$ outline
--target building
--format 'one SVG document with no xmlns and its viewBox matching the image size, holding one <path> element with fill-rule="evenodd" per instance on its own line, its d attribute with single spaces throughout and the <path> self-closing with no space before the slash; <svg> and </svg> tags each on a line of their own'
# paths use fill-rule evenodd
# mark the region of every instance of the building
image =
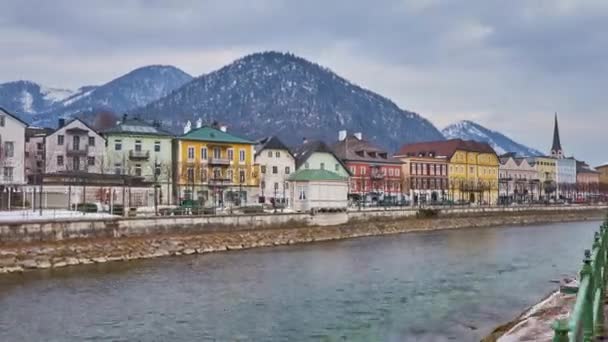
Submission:
<svg viewBox="0 0 608 342">
<path fill-rule="evenodd" d="M 351 175 L 348 168 L 324 142 L 318 141 L 309 142 L 305 139 L 302 145 L 293 150 L 296 161 L 296 172 L 288 178 L 291 191 L 290 196 L 293 209 L 297 211 L 332 209 L 346 209 L 348 202 L 348 179 Z"/>
<path fill-rule="evenodd" d="M 173 155 L 174 165 L 174 189 L 178 200 L 196 200 L 204 206 L 214 206 L 219 207 L 244 205 L 258 202 L 259 175 L 254 163 L 254 150 L 255 142 L 228 133 L 225 126 L 203 126 L 190 131 L 181 136 L 174 139 Z"/>
<path fill-rule="evenodd" d="M 156 185 L 157 204 L 171 204 L 172 198 L 171 194 L 172 190 L 172 134 L 162 129 L 159 123 L 149 123 L 137 118 L 129 118 L 124 114 L 122 121 L 115 126 L 101 131 L 106 140 L 106 151 L 104 161 L 104 169 L 108 172 L 119 175 L 127 175 L 142 177 L 144 181 L 152 183 Z"/>
<path fill-rule="evenodd" d="M 457 139 L 450 140 L 416 143 L 402 146 L 397 155 L 402 156 L 427 156 L 435 158 L 445 158 L 448 162 L 447 174 L 448 178 L 448 194 L 447 198 L 449 201 L 482 204 L 496 204 L 498 199 L 498 174 L 499 164 L 498 157 L 493 149 L 486 143 Z M 442 178 L 446 172 L 440 169 Z M 437 173 L 436 165 L 431 172 Z M 417 166 L 416 170 L 426 171 Z"/>
<path fill-rule="evenodd" d="M 59 119 L 59 124 L 57 129 L 44 138 L 44 158 L 45 173 L 68 172 L 104 173 L 105 143 L 105 139 L 97 132 L 80 119 L 73 119 L 67 123 L 63 119 Z"/>
<path fill-rule="evenodd" d="M 608 163 L 595 167 L 595 169 L 599 172 L 599 183 L 600 191 L 604 196 L 608 196 Z"/>
<path fill-rule="evenodd" d="M 27 182 L 33 182 L 35 177 L 41 174 L 45 173 L 45 150 L 44 145 L 46 136 L 54 131 L 52 128 L 28 127 L 25 134 L 25 174 Z"/>
<path fill-rule="evenodd" d="M 535 168 L 537 174 L 536 177 L 539 181 L 539 199 L 544 200 L 555 199 L 556 197 L 555 193 L 557 188 L 556 181 L 556 165 L 557 163 L 555 158 L 547 156 L 536 156 L 527 158 L 528 163 Z"/>
<path fill-rule="evenodd" d="M 17 188 L 26 183 L 25 174 L 25 132 L 28 124 L 15 115 L 0 107 L 0 163 L 2 168 L 0 176 L 0 188 L 3 192 L 7 189 Z"/>
<path fill-rule="evenodd" d="M 290 150 L 283 144 L 279 138 L 275 136 L 271 136 L 260 140 L 255 148 L 255 163 L 259 169 L 260 173 L 259 190 L 259 202 L 274 206 L 280 205 L 284 207 L 290 207 L 291 204 L 288 177 L 295 172 L 295 159 Z"/>
<path fill-rule="evenodd" d="M 402 195 L 401 182 L 401 161 L 390 156 L 388 152 L 380 148 L 362 137 L 362 133 L 356 133 L 352 135 L 348 135 L 346 131 L 340 131 L 338 135 L 338 142 L 331 147 L 337 157 L 346 165 L 352 175 L 350 178 L 349 191 L 349 196 L 353 201 L 376 202 L 381 200 L 385 202 L 394 202 L 401 199 Z"/>
<path fill-rule="evenodd" d="M 555 113 L 554 124 L 553 138 L 551 150 L 551 157 L 556 160 L 555 165 L 555 175 L 556 197 L 562 199 L 572 199 L 577 181 L 577 175 L 576 177 L 577 167 L 576 160 L 573 158 L 566 158 L 561 145 L 557 115 Z"/>
<path fill-rule="evenodd" d="M 448 200 L 448 186 L 449 182 L 448 169 L 448 160 L 446 156 L 437 156 L 434 151 L 427 150 L 422 146 L 418 151 L 411 150 L 402 155 L 400 150 L 395 156 L 402 162 L 402 188 L 407 197 L 413 205 L 431 203 Z"/>
<path fill-rule="evenodd" d="M 499 171 L 499 203 L 510 203 L 514 202 L 518 203 L 531 202 L 538 199 L 540 186 L 537 177 L 536 169 L 524 158 L 517 158 L 514 154 L 510 153 L 504 155 L 499 158 L 500 162 Z"/>
<path fill-rule="evenodd" d="M 592 168 L 587 164 L 585 162 L 577 161 L 576 201 L 591 201 L 599 199 L 600 181 L 600 172 Z"/>
</svg>

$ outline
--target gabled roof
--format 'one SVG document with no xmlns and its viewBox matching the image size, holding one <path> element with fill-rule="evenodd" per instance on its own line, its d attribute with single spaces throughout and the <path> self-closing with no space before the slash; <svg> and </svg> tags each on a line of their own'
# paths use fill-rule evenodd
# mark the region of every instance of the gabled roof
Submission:
<svg viewBox="0 0 608 342">
<path fill-rule="evenodd" d="M 53 132 L 54 130 L 55 129 L 44 127 L 40 127 L 30 126 L 26 128 L 25 134 L 26 138 L 33 137 L 37 137 L 35 136 L 41 137 L 45 136 Z"/>
<path fill-rule="evenodd" d="M 605 163 L 600 165 L 594 168 L 598 169 L 604 168 L 608 167 L 608 163 Z"/>
<path fill-rule="evenodd" d="M 255 156 L 257 157 L 263 151 L 268 149 L 281 150 L 287 151 L 291 156 L 295 158 L 288 147 L 276 136 L 271 136 L 259 140 L 255 148 Z"/>
<path fill-rule="evenodd" d="M 203 141 L 223 143 L 228 143 L 249 144 L 253 145 L 256 143 L 247 139 L 236 136 L 210 126 L 204 126 L 199 128 L 191 130 L 191 131 L 177 138 L 181 140 L 188 140 Z"/>
<path fill-rule="evenodd" d="M 288 179 L 290 181 L 345 181 L 347 177 L 343 177 L 336 173 L 331 171 L 326 170 L 306 169 L 301 169 L 290 175 Z"/>
<path fill-rule="evenodd" d="M 48 134 L 48 135 L 52 135 L 54 134 L 61 129 L 68 126 L 74 122 L 77 121 L 81 123 L 91 131 L 102 137 L 105 141 L 105 138 L 96 130 L 89 125 L 84 121 L 78 118 L 73 118 L 62 126 L 57 128 Z"/>
<path fill-rule="evenodd" d="M 427 155 L 431 153 L 435 156 L 444 156 L 450 159 L 457 150 L 467 151 L 471 152 L 490 153 L 496 155 L 496 153 L 492 147 L 488 144 L 471 140 L 451 139 L 452 140 L 438 141 L 424 142 L 409 144 L 402 146 L 395 156 L 402 157 L 410 156 Z"/>
<path fill-rule="evenodd" d="M 359 161 L 371 163 L 401 164 L 401 161 L 390 156 L 388 152 L 380 148 L 374 144 L 364 139 L 360 139 L 353 135 L 349 135 L 343 140 L 336 143 L 331 147 L 337 157 L 344 161 Z"/>
<path fill-rule="evenodd" d="M 174 135 L 167 131 L 166 131 L 155 125 L 139 118 L 129 118 L 126 120 L 124 120 L 115 126 L 101 131 L 101 133 L 105 135 L 118 134 L 141 135 L 166 136 L 170 137 Z"/>
<path fill-rule="evenodd" d="M 296 159 L 296 169 L 299 169 L 313 153 L 317 152 L 320 153 L 328 153 L 332 155 L 341 165 L 346 171 L 350 176 L 350 170 L 338 156 L 322 141 L 318 140 L 316 141 L 306 142 L 299 146 L 293 149 L 293 154 Z"/>
<path fill-rule="evenodd" d="M 7 115 L 11 117 L 21 123 L 27 127 L 29 126 L 29 124 L 17 116 L 18 115 L 13 114 L 7 110 L 2 107 L 0 107 L 0 112 L 4 112 Z"/>
</svg>

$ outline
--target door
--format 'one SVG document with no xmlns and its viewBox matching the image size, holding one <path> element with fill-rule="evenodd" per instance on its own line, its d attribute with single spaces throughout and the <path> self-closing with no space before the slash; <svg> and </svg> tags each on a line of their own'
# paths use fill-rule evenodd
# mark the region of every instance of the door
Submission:
<svg viewBox="0 0 608 342">
<path fill-rule="evenodd" d="M 73 150 L 79 150 L 80 142 L 80 136 L 73 136 Z"/>
</svg>

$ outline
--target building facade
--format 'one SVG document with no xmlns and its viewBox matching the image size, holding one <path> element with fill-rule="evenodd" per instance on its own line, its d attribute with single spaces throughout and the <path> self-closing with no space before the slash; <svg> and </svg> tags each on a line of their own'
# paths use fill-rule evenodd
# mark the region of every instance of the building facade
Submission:
<svg viewBox="0 0 608 342">
<path fill-rule="evenodd" d="M 44 145 L 46 136 L 55 130 L 48 128 L 29 127 L 26 129 L 25 144 L 25 174 L 27 182 L 33 182 L 35 177 L 38 177 L 45 172 L 45 149 Z"/>
<path fill-rule="evenodd" d="M 106 139 L 106 151 L 104 161 L 104 168 L 107 172 L 119 175 L 128 175 L 138 177 L 143 177 L 144 180 L 155 184 L 158 204 L 172 204 L 172 172 L 173 168 L 172 161 L 172 134 L 161 129 L 159 124 L 146 122 L 138 118 L 128 118 L 125 114 L 122 121 L 113 127 L 101 132 Z"/>
<path fill-rule="evenodd" d="M 282 143 L 278 137 L 272 136 L 263 139 L 259 141 L 255 148 L 255 163 L 258 168 L 260 173 L 259 190 L 259 202 L 265 204 L 274 206 L 291 207 L 289 182 L 288 179 L 291 174 L 295 172 L 295 159 L 290 150 Z"/>
<path fill-rule="evenodd" d="M 578 201 L 594 201 L 599 199 L 600 191 L 600 172 L 592 168 L 587 164 L 578 160 L 577 165 L 576 199 Z"/>
<path fill-rule="evenodd" d="M 352 175 L 349 180 L 349 197 L 353 200 L 357 201 L 372 202 L 382 201 L 387 202 L 395 202 L 402 199 L 401 161 L 390 156 L 388 152 L 378 147 L 369 141 L 364 139 L 361 133 L 356 133 L 352 135 L 348 135 L 346 131 L 340 131 L 338 135 L 338 142 L 333 145 L 332 149 L 337 157 L 346 165 Z"/>
<path fill-rule="evenodd" d="M 556 182 L 556 165 L 557 163 L 555 158 L 546 156 L 527 157 L 528 162 L 535 168 L 537 174 L 536 177 L 539 181 L 540 190 L 539 195 L 539 200 L 548 200 L 556 198 L 556 191 L 557 187 Z"/>
<path fill-rule="evenodd" d="M 74 119 L 66 123 L 63 119 L 59 119 L 59 127 L 44 138 L 45 173 L 68 172 L 104 173 L 105 144 L 105 140 L 101 135 L 79 119 Z"/>
<path fill-rule="evenodd" d="M 174 140 L 174 187 L 177 200 L 197 200 L 201 205 L 218 207 L 239 206 L 258 202 L 259 173 L 254 163 L 254 142 L 228 133 L 225 126 L 218 127 L 204 126 L 190 131 Z"/>
<path fill-rule="evenodd" d="M 428 142 L 405 145 L 400 149 L 397 155 L 405 156 L 409 155 L 416 156 L 421 155 L 436 158 L 445 158 L 448 162 L 448 193 L 447 200 L 455 202 L 481 204 L 496 204 L 498 200 L 498 174 L 499 164 L 498 157 L 495 152 L 488 144 L 460 139 L 450 139 L 452 140 Z"/>
<path fill-rule="evenodd" d="M 538 199 L 539 191 L 540 188 L 536 170 L 525 158 L 515 158 L 513 154 L 500 157 L 499 176 L 499 203 L 505 204 L 512 203 L 528 203 Z"/>
<path fill-rule="evenodd" d="M 12 191 L 26 183 L 25 172 L 25 134 L 27 123 L 17 117 L 6 110 L 0 107 L 0 162 L 1 166 L 0 181 L 0 190 L 5 191 Z"/>
<path fill-rule="evenodd" d="M 420 151 L 417 155 L 411 152 L 405 155 L 394 155 L 402 162 L 402 188 L 407 198 L 413 205 L 440 202 L 448 200 L 448 186 L 449 182 L 448 167 L 448 162 L 445 156 L 440 157 L 436 156 L 431 152 Z"/>
<path fill-rule="evenodd" d="M 569 200 L 573 199 L 575 192 L 577 180 L 577 161 L 573 158 L 557 158 L 556 161 L 556 194 L 557 198 L 565 200 Z"/>
<path fill-rule="evenodd" d="M 599 181 L 600 191 L 604 196 L 608 196 L 608 163 L 596 167 L 595 169 L 599 172 Z"/>
</svg>

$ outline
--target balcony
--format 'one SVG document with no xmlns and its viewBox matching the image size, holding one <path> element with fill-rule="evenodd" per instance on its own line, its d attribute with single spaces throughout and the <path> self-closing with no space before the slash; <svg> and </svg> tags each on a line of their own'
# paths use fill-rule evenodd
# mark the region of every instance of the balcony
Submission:
<svg viewBox="0 0 608 342">
<path fill-rule="evenodd" d="M 226 166 L 230 165 L 230 160 L 226 158 L 210 158 L 209 160 L 209 164 L 211 165 L 215 165 Z"/>
<path fill-rule="evenodd" d="M 228 178 L 210 178 L 208 182 L 209 185 L 221 186 L 222 185 L 228 185 L 232 184 L 232 180 Z"/>
<path fill-rule="evenodd" d="M 71 157 L 76 156 L 87 156 L 89 151 L 89 145 L 85 145 L 78 148 L 79 147 L 69 146 L 67 148 L 67 156 Z"/>
<path fill-rule="evenodd" d="M 147 150 L 129 150 L 129 159 L 132 160 L 138 160 L 142 161 L 144 160 L 148 160 L 150 156 L 150 152 Z"/>
<path fill-rule="evenodd" d="M 0 160 L 0 165 L 1 165 L 5 167 L 15 167 L 17 163 L 16 164 L 16 160 L 12 157 L 5 157 L 3 156 Z"/>
<path fill-rule="evenodd" d="M 371 179 L 376 180 L 381 180 L 385 178 L 385 173 L 380 171 L 372 170 L 371 175 Z"/>
</svg>

